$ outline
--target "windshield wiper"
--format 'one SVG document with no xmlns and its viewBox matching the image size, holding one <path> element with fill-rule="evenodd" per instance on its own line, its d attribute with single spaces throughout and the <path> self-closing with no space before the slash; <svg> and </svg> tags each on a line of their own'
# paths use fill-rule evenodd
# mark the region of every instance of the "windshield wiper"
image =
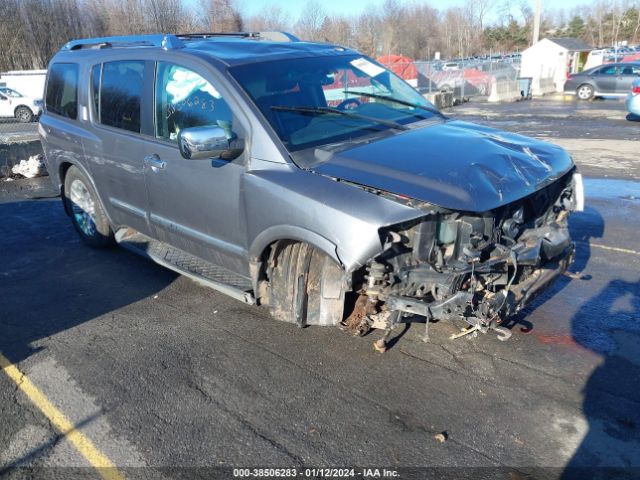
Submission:
<svg viewBox="0 0 640 480">
<path fill-rule="evenodd" d="M 444 114 L 437 109 L 422 105 L 417 104 L 389 96 L 357 91 L 351 91 L 345 90 L 344 93 L 368 97 L 371 98 L 381 99 L 418 109 L 424 110 L 435 114 L 439 116 L 444 119 L 449 119 Z"/>
<path fill-rule="evenodd" d="M 409 129 L 409 128 L 399 123 L 393 121 L 381 119 L 364 115 L 357 114 L 340 110 L 335 108 L 327 107 L 315 107 L 293 106 L 276 106 L 278 105 L 269 107 L 273 110 L 304 113 L 319 114 L 323 115 L 330 114 L 345 116 L 350 118 L 359 119 L 383 125 L 395 129 L 403 131 Z"/>
</svg>

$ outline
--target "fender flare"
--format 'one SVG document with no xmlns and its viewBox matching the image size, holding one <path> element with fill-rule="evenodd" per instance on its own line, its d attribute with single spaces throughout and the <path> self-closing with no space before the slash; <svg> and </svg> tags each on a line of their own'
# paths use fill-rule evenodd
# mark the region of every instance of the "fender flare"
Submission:
<svg viewBox="0 0 640 480">
<path fill-rule="evenodd" d="M 343 271 L 345 270 L 344 265 L 337 253 L 337 246 L 329 240 L 315 232 L 300 227 L 289 225 L 275 225 L 264 230 L 255 237 L 249 248 L 249 266 L 251 279 L 255 293 L 257 292 L 260 275 L 263 269 L 263 254 L 270 245 L 278 241 L 285 240 L 290 240 L 304 242 L 318 249 L 338 264 Z"/>
<path fill-rule="evenodd" d="M 344 266 L 337 253 L 337 245 L 319 234 L 310 230 L 304 228 L 291 225 L 275 225 L 264 230 L 255 237 L 249 248 L 249 257 L 251 262 L 259 263 L 266 248 L 273 243 L 280 240 L 293 240 L 307 243 L 317 248 L 334 260 L 342 267 Z"/>
<path fill-rule="evenodd" d="M 25 104 L 19 104 L 17 105 L 16 105 L 13 111 L 15 117 L 15 115 L 17 111 L 20 107 L 24 107 L 28 109 L 32 114 L 33 116 L 37 116 L 36 115 L 30 106 Z"/>
</svg>

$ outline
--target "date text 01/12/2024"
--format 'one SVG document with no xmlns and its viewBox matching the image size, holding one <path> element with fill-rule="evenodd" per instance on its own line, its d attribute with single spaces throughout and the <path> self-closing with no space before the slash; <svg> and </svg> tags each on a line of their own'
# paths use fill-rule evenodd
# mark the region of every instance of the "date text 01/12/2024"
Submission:
<svg viewBox="0 0 640 480">
<path fill-rule="evenodd" d="M 370 478 L 392 478 L 400 476 L 396 470 L 383 468 L 364 468 L 356 470 L 355 468 L 306 468 L 302 469 L 292 468 L 242 468 L 238 469 L 233 469 L 233 478 L 240 478 L 260 477 L 265 478 L 293 478 L 297 477 L 308 478 L 351 478 L 355 477 Z"/>
</svg>

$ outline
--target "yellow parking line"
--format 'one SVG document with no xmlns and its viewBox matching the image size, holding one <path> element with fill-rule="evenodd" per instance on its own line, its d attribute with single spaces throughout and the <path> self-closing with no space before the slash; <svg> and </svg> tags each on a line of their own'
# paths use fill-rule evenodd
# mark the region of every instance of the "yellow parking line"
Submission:
<svg viewBox="0 0 640 480">
<path fill-rule="evenodd" d="M 124 476 L 103 453 L 98 450 L 88 437 L 76 429 L 61 411 L 57 409 L 37 387 L 13 364 L 0 352 L 0 367 L 4 372 L 31 401 L 49 420 L 61 434 L 65 436 L 78 451 L 98 472 L 106 480 L 124 480 Z"/>
</svg>

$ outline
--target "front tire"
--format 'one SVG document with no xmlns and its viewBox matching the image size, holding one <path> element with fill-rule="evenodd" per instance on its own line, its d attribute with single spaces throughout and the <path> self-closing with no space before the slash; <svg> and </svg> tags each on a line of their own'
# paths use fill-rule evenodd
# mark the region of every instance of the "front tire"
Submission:
<svg viewBox="0 0 640 480">
<path fill-rule="evenodd" d="M 269 304 L 272 316 L 279 320 L 297 324 L 301 327 L 308 325 L 335 325 L 342 320 L 344 310 L 345 290 L 344 273 L 341 267 L 328 256 L 316 248 L 305 243 L 288 241 L 279 241 L 272 248 L 269 260 Z"/>
<path fill-rule="evenodd" d="M 63 200 L 71 217 L 72 222 L 81 239 L 90 246 L 96 248 L 104 248 L 112 245 L 114 241 L 114 236 L 108 220 L 96 193 L 87 177 L 76 166 L 71 166 L 65 177 L 64 196 Z"/>
<path fill-rule="evenodd" d="M 590 100 L 593 98 L 594 94 L 594 90 L 592 86 L 588 84 L 583 84 L 578 87 L 576 91 L 577 96 L 581 100 Z"/>
<path fill-rule="evenodd" d="M 21 123 L 29 123 L 33 120 L 34 116 L 33 113 L 28 107 L 24 106 L 21 106 L 15 109 L 15 118 Z"/>
</svg>

